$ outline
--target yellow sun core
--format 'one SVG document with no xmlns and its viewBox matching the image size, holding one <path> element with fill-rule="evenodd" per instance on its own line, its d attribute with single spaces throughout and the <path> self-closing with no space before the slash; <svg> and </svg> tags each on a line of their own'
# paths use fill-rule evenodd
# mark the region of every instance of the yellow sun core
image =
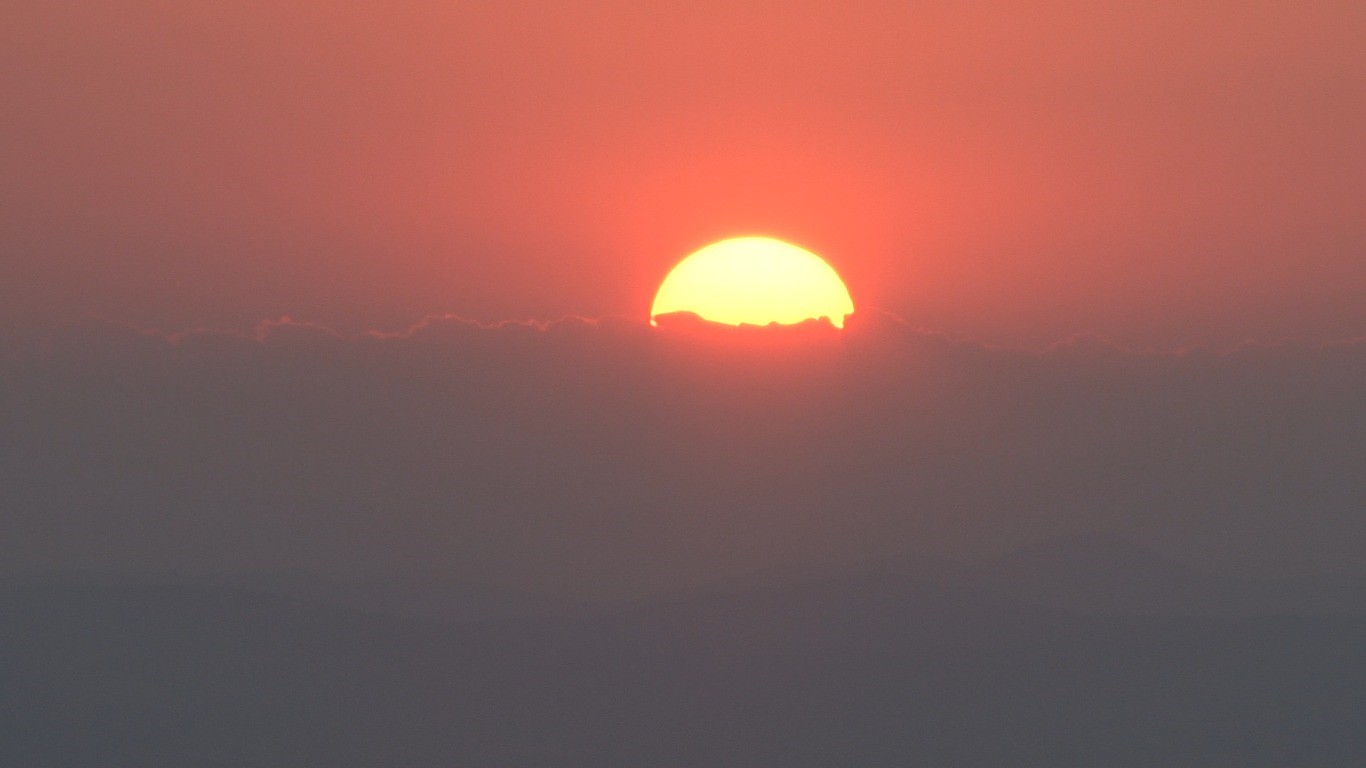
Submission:
<svg viewBox="0 0 1366 768">
<path fill-rule="evenodd" d="M 738 237 L 714 243 L 692 253 L 675 266 L 658 289 L 651 311 L 651 319 L 674 312 L 691 312 L 706 320 L 732 325 L 796 324 L 808 319 L 827 318 L 835 327 L 842 328 L 846 317 L 854 308 L 849 292 L 836 271 L 816 254 L 792 244 L 768 237 Z"/>
</svg>

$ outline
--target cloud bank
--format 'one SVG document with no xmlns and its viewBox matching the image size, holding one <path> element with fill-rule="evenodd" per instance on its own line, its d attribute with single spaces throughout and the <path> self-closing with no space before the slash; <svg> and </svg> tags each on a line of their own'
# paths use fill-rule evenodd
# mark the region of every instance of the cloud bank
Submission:
<svg viewBox="0 0 1366 768">
<path fill-rule="evenodd" d="M 1329 345 L 1248 345 L 1229 352 L 1140 353 L 1085 337 L 1038 352 L 982 346 L 917 330 L 889 315 L 867 311 L 851 318 L 846 332 L 687 332 L 620 318 L 486 326 L 454 317 L 432 317 L 403 334 L 344 337 L 323 327 L 286 320 L 264 324 L 252 335 L 206 330 L 167 335 L 94 320 L 65 327 L 38 353 L 11 355 L 0 391 L 3 414 L 0 560 L 8 571 L 164 569 L 199 573 L 289 570 L 328 574 L 421 573 L 530 590 L 618 595 L 649 594 L 770 569 L 930 557 L 979 558 L 1056 535 L 1129 537 L 1204 568 L 1257 575 L 1361 571 L 1366 537 L 1366 398 L 1366 341 Z"/>
</svg>

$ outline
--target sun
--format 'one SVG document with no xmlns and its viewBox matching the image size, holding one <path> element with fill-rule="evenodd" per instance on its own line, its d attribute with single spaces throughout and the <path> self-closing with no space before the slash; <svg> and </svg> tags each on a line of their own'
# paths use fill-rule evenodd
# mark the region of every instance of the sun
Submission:
<svg viewBox="0 0 1366 768">
<path fill-rule="evenodd" d="M 843 328 L 846 316 L 854 311 L 853 302 L 844 283 L 832 267 L 816 254 L 795 245 L 770 237 L 737 237 L 716 242 L 692 253 L 675 266 L 658 289 L 650 314 L 652 324 L 658 316 L 676 312 L 691 312 L 706 320 L 731 325 L 796 324 L 808 319 L 827 318 L 836 328 Z"/>
</svg>

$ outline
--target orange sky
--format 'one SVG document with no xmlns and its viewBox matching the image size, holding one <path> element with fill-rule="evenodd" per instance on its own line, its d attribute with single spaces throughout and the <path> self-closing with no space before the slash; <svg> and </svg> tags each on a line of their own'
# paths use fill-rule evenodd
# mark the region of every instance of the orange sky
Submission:
<svg viewBox="0 0 1366 768">
<path fill-rule="evenodd" d="M 656 283 L 685 252 L 729 234 L 770 233 L 820 252 L 846 277 L 856 302 L 886 308 L 919 325 L 993 342 L 1037 345 L 1091 331 L 1131 344 L 1166 346 L 1288 336 L 1317 340 L 1366 334 L 1366 69 L 1359 63 L 1366 18 L 1359 2 L 895 3 L 851 1 L 363 3 L 286 0 L 200 4 L 131 0 L 122 4 L 32 3 L 9 10 L 0 39 L 0 144 L 5 147 L 0 185 L 0 325 L 25 333 L 82 312 L 168 328 L 202 325 L 247 326 L 282 313 L 350 329 L 403 327 L 426 314 L 451 312 L 482 319 L 646 313 Z"/>
</svg>

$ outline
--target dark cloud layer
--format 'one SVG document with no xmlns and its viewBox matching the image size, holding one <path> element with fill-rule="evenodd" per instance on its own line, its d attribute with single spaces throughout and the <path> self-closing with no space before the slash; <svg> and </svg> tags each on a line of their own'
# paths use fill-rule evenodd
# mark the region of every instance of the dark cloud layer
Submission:
<svg viewBox="0 0 1366 768">
<path fill-rule="evenodd" d="M 1364 571 L 1366 508 L 1366 343 L 1249 345 L 1230 352 L 1134 353 L 1088 337 L 1036 352 L 986 347 L 916 330 L 890 316 L 868 311 L 842 334 L 816 327 L 786 334 L 659 328 L 620 318 L 484 326 L 452 317 L 432 318 L 403 334 L 348 337 L 290 320 L 263 324 L 254 335 L 198 330 L 169 336 L 96 321 L 65 327 L 41 351 L 12 355 L 4 378 L 0 561 L 12 572 L 71 568 L 235 573 L 279 569 L 338 575 L 413 573 L 558 593 L 645 594 L 766 570 L 920 557 L 981 557 L 1061 534 L 1130 538 L 1206 569 L 1260 575 Z"/>
<path fill-rule="evenodd" d="M 675 317 L 659 328 L 620 318 L 490 326 L 436 317 L 403 334 L 347 337 L 308 323 L 268 322 L 251 335 L 199 330 L 170 336 L 97 321 L 66 327 L 41 350 L 9 351 L 3 362 L 0 435 L 0 762 L 7 765 L 620 766 L 906 765 L 1059 767 L 1209 765 L 1335 768 L 1362 765 L 1366 716 L 1366 477 L 1366 344 L 1246 346 L 1230 352 L 1145 353 L 1082 338 L 1041 352 L 994 348 L 919 331 L 886 314 L 862 313 L 841 334 L 828 327 L 726 330 Z"/>
</svg>

